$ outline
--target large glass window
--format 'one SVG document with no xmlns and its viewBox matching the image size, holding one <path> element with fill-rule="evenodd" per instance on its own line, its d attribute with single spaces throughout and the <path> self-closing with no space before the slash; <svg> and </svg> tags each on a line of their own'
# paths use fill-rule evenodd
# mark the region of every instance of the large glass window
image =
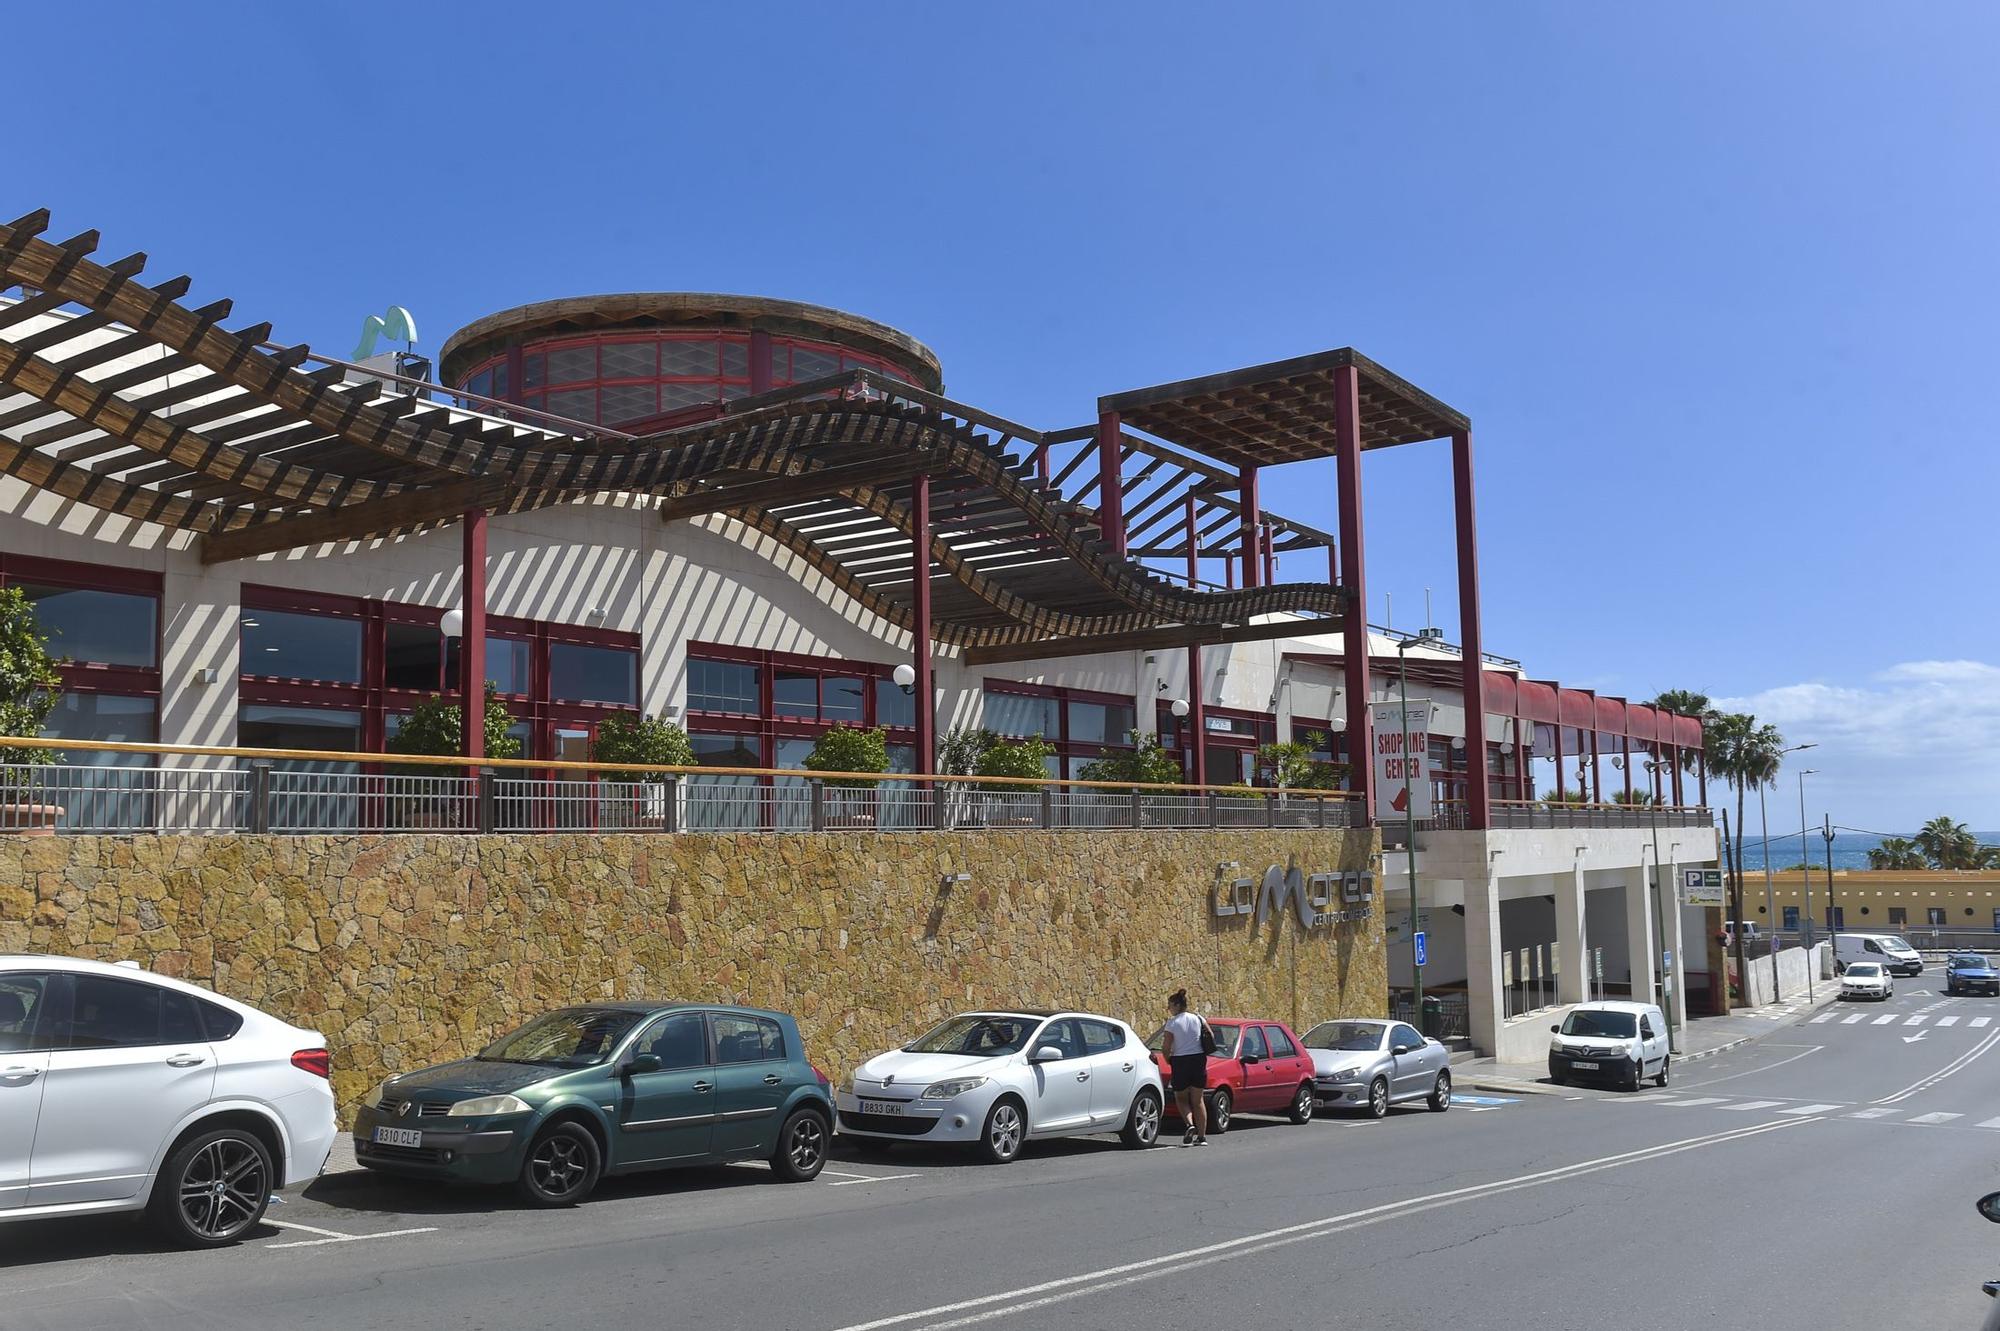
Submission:
<svg viewBox="0 0 2000 1331">
<path fill-rule="evenodd" d="M 897 727 L 915 727 L 916 699 L 913 691 L 907 693 L 890 678 L 879 678 L 874 681 L 876 720 L 877 725 Z"/>
<path fill-rule="evenodd" d="M 531 645 L 527 640 L 490 636 L 486 640 L 486 675 L 499 693 L 527 695 L 532 691 L 531 662 Z"/>
<path fill-rule="evenodd" d="M 760 709 L 758 666 L 744 662 L 690 658 L 688 665 L 688 708 L 692 710 L 757 715 Z"/>
<path fill-rule="evenodd" d="M 343 751 L 355 751 L 360 748 L 361 716 L 357 711 L 259 704 L 247 704 L 239 712 L 239 742 L 243 747 Z"/>
<path fill-rule="evenodd" d="M 359 619 L 303 612 L 245 608 L 241 615 L 241 671 L 247 675 L 298 679 L 347 684 L 361 683 L 362 649 L 362 625 Z"/>
<path fill-rule="evenodd" d="M 152 697 L 136 697 L 90 692 L 70 692 L 63 694 L 48 717 L 41 732 L 44 737 L 109 742 L 144 743 L 155 742 L 157 729 L 157 702 Z M 85 751 L 66 754 L 67 765 L 145 765 L 147 756 Z"/>
<path fill-rule="evenodd" d="M 818 694 L 819 676 L 817 672 L 796 671 L 780 669 L 773 671 L 772 690 L 772 710 L 774 715 L 816 719 L 818 714 Z"/>
<path fill-rule="evenodd" d="M 436 626 L 391 621 L 384 624 L 383 684 L 385 688 L 433 691 L 441 687 L 444 650 L 442 635 Z"/>
<path fill-rule="evenodd" d="M 12 581 L 34 606 L 38 626 L 48 636 L 50 654 L 77 662 L 142 667 L 157 665 L 157 596 L 42 584 L 29 581 Z"/>
<path fill-rule="evenodd" d="M 637 704 L 638 654 L 635 650 L 568 643 L 551 643 L 550 648 L 550 696 L 555 699 L 597 702 L 632 706 Z"/>
<path fill-rule="evenodd" d="M 985 727 L 1001 735 L 1020 737 L 1040 736 L 1052 740 L 1059 739 L 1061 734 L 1061 707 L 1057 698 L 1024 695 L 1010 692 L 997 692 L 989 687 L 985 692 Z"/>
<path fill-rule="evenodd" d="M 1125 745 L 1135 725 L 1135 708 L 1129 704 L 1110 704 L 1094 702 L 1070 702 L 1068 706 L 1069 740 L 1073 742 Z"/>
<path fill-rule="evenodd" d="M 866 715 L 864 682 L 859 677 L 828 675 L 821 679 L 820 716 L 822 720 L 855 723 L 861 722 Z"/>
</svg>

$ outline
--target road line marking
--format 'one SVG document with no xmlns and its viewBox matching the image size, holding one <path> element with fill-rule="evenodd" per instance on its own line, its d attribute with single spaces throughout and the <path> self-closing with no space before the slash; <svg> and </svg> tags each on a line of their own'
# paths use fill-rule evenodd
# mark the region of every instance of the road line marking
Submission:
<svg viewBox="0 0 2000 1331">
<path fill-rule="evenodd" d="M 1848 1113 L 1845 1117 L 1855 1119 L 1875 1119 L 1884 1117 L 1899 1112 L 1892 1109 L 1884 1108 L 1874 1108 Z"/>
<path fill-rule="evenodd" d="M 1909 1118 L 1906 1122 L 1910 1124 L 1932 1125 L 1946 1123 L 1964 1116 L 1963 1114 L 1946 1112 L 1935 1112 Z"/>
<path fill-rule="evenodd" d="M 277 1220 L 267 1217 L 264 1222 L 273 1226 L 286 1229 L 294 1229 L 326 1237 L 346 1239 L 345 1238 L 358 1237 L 341 1232 L 295 1222 Z"/>
<path fill-rule="evenodd" d="M 824 1167 L 821 1174 L 854 1179 L 873 1178 L 877 1176 L 842 1171 Z"/>
<path fill-rule="evenodd" d="M 1979 1128 L 1992 1129 L 2000 1128 L 2000 1117 L 1989 1119 L 1974 1125 Z"/>
<path fill-rule="evenodd" d="M 1982 1028 L 1988 1025 L 1991 1021 L 1991 1017 L 1981 1016 L 1970 1019 L 1968 1025 L 1973 1028 Z"/>
<path fill-rule="evenodd" d="M 268 1249 L 300 1248 L 422 1234 L 437 1232 L 438 1227 L 422 1227 L 397 1230 L 365 1235 L 351 1235 L 262 1245 Z"/>
<path fill-rule="evenodd" d="M 1874 1104 L 1893 1104 L 1898 1103 L 1923 1090 L 1929 1089 L 1969 1065 L 2000 1042 L 2000 1030 L 1984 1037 L 1981 1042 L 1939 1071 L 1891 1095 L 1877 1099 Z"/>
<path fill-rule="evenodd" d="M 1755 1100 L 1721 1106 L 1726 1110 L 1733 1111 L 1753 1111 L 1778 1107 L 1785 1102 L 1770 1100 Z"/>
<path fill-rule="evenodd" d="M 883 1176 L 849 1176 L 835 1182 L 829 1182 L 826 1186 L 850 1186 L 854 1184 L 917 1178 L 922 1176 L 917 1173 L 903 1173 Z"/>
<path fill-rule="evenodd" d="M 1814 1115 L 1839 1108 L 1839 1105 L 1821 1103 L 1784 1109 L 1777 1111 L 1782 1114 L 1799 1116 Z"/>
<path fill-rule="evenodd" d="M 1726 1097 L 1694 1097 L 1672 1102 L 1660 1102 L 1664 1103 L 1672 1103 L 1677 1107 L 1690 1107 L 1725 1103 Z"/>
<path fill-rule="evenodd" d="M 1836 1014 L 1832 1012 L 1828 1012 L 1814 1017 L 1809 1020 L 1808 1024 L 1819 1024 L 1830 1021 Z"/>
<path fill-rule="evenodd" d="M 875 1331 L 922 1322 L 926 1331 L 941 1331 L 1028 1312 L 1056 1303 L 1255 1254 L 1457 1204 L 1653 1160 L 1674 1154 L 1738 1141 L 1823 1120 L 1801 1119 L 1790 1122 L 1771 1122 L 1642 1149 L 1513 1178 L 1459 1188 L 1278 1228 L 1011 1290 L 844 1326 L 837 1331 Z M 925 1320 L 964 1313 L 947 1321 Z"/>
<path fill-rule="evenodd" d="M 1681 1083 L 1682 1089 L 1699 1089 L 1748 1076 L 1759 1075 L 1822 1050 L 1827 1046 L 1796 1046 L 1766 1042 L 1764 1048 L 1800 1048 L 1802 1052 L 1794 1054 L 1773 1063 L 1722 1076 L 1701 1081 Z"/>
<path fill-rule="evenodd" d="M 1926 1018 L 1922 1015 L 1911 1015 L 1902 1024 L 1906 1026 L 1917 1026 L 1923 1024 Z"/>
<path fill-rule="evenodd" d="M 1879 1026 L 1892 1023 L 1897 1020 L 1896 1014 L 1887 1014 L 1875 1018 L 1870 1024 L 1875 1026 Z"/>
<path fill-rule="evenodd" d="M 1960 1018 L 1956 1015 L 1947 1015 L 1938 1018 L 1936 1024 L 1939 1027 L 1948 1027 L 1956 1025 Z"/>
<path fill-rule="evenodd" d="M 1858 1013 L 1843 1017 L 1841 1024 L 1846 1025 L 1856 1024 L 1866 1020 L 1866 1014 Z"/>
</svg>

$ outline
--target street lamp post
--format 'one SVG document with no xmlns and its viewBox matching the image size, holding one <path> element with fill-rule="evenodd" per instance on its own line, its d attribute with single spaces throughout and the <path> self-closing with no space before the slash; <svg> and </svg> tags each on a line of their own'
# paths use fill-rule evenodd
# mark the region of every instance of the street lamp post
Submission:
<svg viewBox="0 0 2000 1331">
<path fill-rule="evenodd" d="M 1773 1000 L 1780 998 L 1777 937 L 1777 917 L 1775 909 L 1773 875 L 1770 857 L 1770 843 L 1764 786 L 1760 783 L 1758 788 L 1760 820 L 1760 836 L 1767 893 L 1767 920 L 1770 933 L 1771 965 L 1773 973 Z M 1783 748 L 1779 754 L 1780 764 L 1784 755 L 1817 747 L 1816 741 Z M 1742 921 L 1737 921 L 1737 932 L 1740 937 Z"/>
<path fill-rule="evenodd" d="M 1414 811 L 1410 751 L 1410 732 L 1408 724 L 1407 650 L 1411 645 L 1443 640 L 1442 630 L 1425 626 L 1413 637 L 1398 641 L 1400 707 L 1402 719 L 1401 759 L 1403 772 L 1407 876 L 1411 907 L 1412 987 L 1412 1013 L 1418 1030 L 1429 1036 L 1424 1028 L 1422 1008 L 1423 992 L 1422 966 L 1418 963 L 1415 940 L 1421 928 L 1414 836 Z"/>
<path fill-rule="evenodd" d="M 1801 816 L 1802 869 L 1805 917 L 1805 936 L 1808 953 L 1808 992 L 1810 1000 L 1812 975 L 1811 950 L 1816 933 L 1813 922 L 1810 886 L 1810 851 L 1807 833 L 1804 778 L 1818 773 L 1816 769 L 1802 769 L 1798 774 L 1799 797 Z"/>
<path fill-rule="evenodd" d="M 1658 842 L 1658 816 L 1656 811 L 1651 828 L 1653 859 L 1652 903 L 1655 929 L 1653 953 L 1662 962 L 1660 992 L 1662 1011 L 1668 1027 L 1669 1053 L 1674 1052 L 1674 1007 L 1669 987 L 1672 983 L 1670 962 L 1666 957 L 1661 884 L 1661 860 Z M 1671 765 L 1662 759 L 1647 763 L 1648 771 L 1655 773 Z M 1675 910 L 1679 905 L 1676 894 Z"/>
</svg>

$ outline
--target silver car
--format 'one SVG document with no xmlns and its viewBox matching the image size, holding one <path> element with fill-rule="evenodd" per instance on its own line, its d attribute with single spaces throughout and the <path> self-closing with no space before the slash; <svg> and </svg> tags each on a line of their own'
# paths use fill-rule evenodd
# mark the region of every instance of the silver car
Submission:
<svg viewBox="0 0 2000 1331">
<path fill-rule="evenodd" d="M 1379 1019 L 1337 1019 L 1321 1023 L 1306 1033 L 1302 1040 L 1314 1063 L 1314 1101 L 1317 1109 L 1364 1109 L 1374 1118 L 1384 1117 L 1392 1103 L 1425 1100 L 1433 1111 L 1443 1112 L 1451 1106 L 1451 1080 L 1448 1051 L 1438 1041 L 1421 1036 L 1410 1024 Z"/>
</svg>

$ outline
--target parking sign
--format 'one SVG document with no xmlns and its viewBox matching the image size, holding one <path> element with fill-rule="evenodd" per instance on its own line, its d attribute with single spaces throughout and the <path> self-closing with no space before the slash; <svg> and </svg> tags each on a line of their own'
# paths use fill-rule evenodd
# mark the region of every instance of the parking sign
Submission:
<svg viewBox="0 0 2000 1331">
<path fill-rule="evenodd" d="M 1426 936 L 1425 932 L 1420 931 L 1413 934 L 1414 950 L 1414 964 L 1420 967 L 1426 965 L 1427 957 Z"/>
</svg>

